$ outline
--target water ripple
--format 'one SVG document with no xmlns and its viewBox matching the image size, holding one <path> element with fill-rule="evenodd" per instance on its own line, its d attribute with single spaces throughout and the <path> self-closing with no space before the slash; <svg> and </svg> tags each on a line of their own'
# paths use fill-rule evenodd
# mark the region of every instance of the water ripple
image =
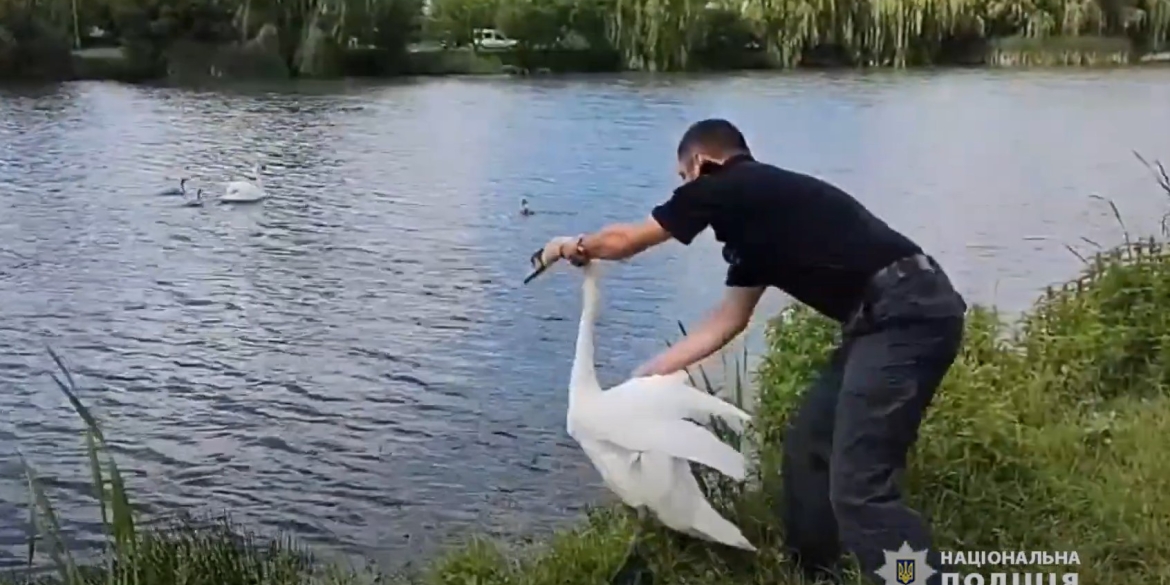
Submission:
<svg viewBox="0 0 1170 585">
<path fill-rule="evenodd" d="M 1160 156 L 1170 118 L 1170 72 L 1132 71 L 1095 73 L 986 73 L 764 76 L 592 77 L 549 80 L 440 80 L 382 85 L 308 83 L 280 90 L 194 91 L 89 83 L 0 91 L 0 412 L 0 549 L 0 567 L 20 563 L 26 500 L 16 443 L 37 467 L 79 544 L 94 545 L 98 537 L 78 422 L 48 377 L 47 343 L 65 356 L 105 426 L 145 512 L 231 510 L 237 519 L 269 531 L 287 530 L 330 551 L 390 561 L 408 559 L 474 530 L 504 535 L 550 527 L 597 496 L 596 478 L 564 433 L 565 385 L 578 307 L 576 280 L 556 273 L 522 288 L 526 256 L 549 236 L 643 216 L 673 188 L 673 143 L 689 120 L 717 113 L 742 121 L 759 156 L 836 180 L 937 254 L 969 297 L 1020 309 L 1038 287 L 1077 269 L 1058 239 L 1112 240 L 1112 219 L 1085 196 L 1094 192 L 1117 198 L 1128 218 L 1157 217 L 1158 198 L 1129 149 Z M 674 320 L 694 321 L 718 296 L 723 272 L 714 242 L 707 235 L 685 254 L 675 245 L 611 270 L 599 346 L 602 377 L 614 382 L 676 334 Z M 259 206 L 188 208 L 158 192 L 185 177 L 212 196 L 262 161 L 272 199 Z M 527 219 L 517 215 L 522 196 L 538 213 Z M 1023 240 L 1035 233 L 1053 234 L 1057 242 Z M 785 302 L 769 294 L 765 312 Z"/>
</svg>

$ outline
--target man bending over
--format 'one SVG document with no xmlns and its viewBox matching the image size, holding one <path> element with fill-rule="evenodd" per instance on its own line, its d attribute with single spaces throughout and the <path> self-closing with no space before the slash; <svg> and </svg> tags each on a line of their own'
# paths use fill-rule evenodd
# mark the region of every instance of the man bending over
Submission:
<svg viewBox="0 0 1170 585">
<path fill-rule="evenodd" d="M 705 228 L 712 227 L 728 266 L 724 300 L 688 336 L 635 370 L 635 375 L 668 374 L 688 367 L 716 352 L 744 330 L 766 287 L 776 287 L 842 325 L 842 340 L 814 384 L 808 389 L 785 437 L 783 462 L 784 516 L 788 543 L 799 565 L 810 575 L 835 572 L 843 548 L 854 555 L 869 578 L 884 564 L 883 551 L 895 551 L 906 541 L 915 551 L 930 547 L 929 530 L 922 518 L 903 502 L 898 480 L 928 404 L 960 349 L 966 306 L 937 262 L 912 241 L 876 217 L 850 195 L 825 181 L 754 160 L 740 130 L 726 120 L 710 119 L 693 124 L 678 145 L 678 172 L 684 183 L 642 223 L 613 225 L 575 239 L 556 238 L 546 246 L 545 257 L 561 257 L 580 263 L 593 259 L 616 260 L 628 258 L 672 238 L 688 246 Z M 933 553 L 930 565 L 940 568 Z M 929 583 L 942 581 L 937 573 Z"/>
</svg>

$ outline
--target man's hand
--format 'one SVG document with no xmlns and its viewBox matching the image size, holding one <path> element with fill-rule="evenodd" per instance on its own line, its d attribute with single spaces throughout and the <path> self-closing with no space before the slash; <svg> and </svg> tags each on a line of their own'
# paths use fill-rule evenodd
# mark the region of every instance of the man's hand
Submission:
<svg viewBox="0 0 1170 585">
<path fill-rule="evenodd" d="M 631 378 L 636 378 L 656 375 L 654 369 L 655 367 L 653 361 L 648 361 L 638 366 L 631 374 Z"/>
<path fill-rule="evenodd" d="M 568 238 L 569 242 L 562 242 L 560 251 L 563 258 L 567 259 L 575 266 L 583 266 L 589 262 L 591 258 L 589 256 L 583 245 L 584 237 L 586 236 L 582 235 L 575 238 Z"/>
<path fill-rule="evenodd" d="M 568 236 L 561 236 L 553 238 L 544 246 L 540 255 L 540 261 L 543 266 L 548 266 L 557 261 L 563 259 L 568 259 L 576 265 L 581 265 L 585 259 L 578 253 L 577 244 L 579 238 Z"/>
</svg>

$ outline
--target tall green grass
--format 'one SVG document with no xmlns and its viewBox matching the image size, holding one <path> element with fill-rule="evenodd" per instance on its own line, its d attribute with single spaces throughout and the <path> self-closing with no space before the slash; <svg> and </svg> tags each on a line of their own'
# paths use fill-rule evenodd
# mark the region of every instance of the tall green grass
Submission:
<svg viewBox="0 0 1170 585">
<path fill-rule="evenodd" d="M 32 464 L 21 454 L 29 494 L 30 530 L 27 553 L 28 572 L 8 577 L 10 583 L 73 585 L 289 585 L 305 583 L 331 583 L 342 584 L 374 582 L 372 575 L 316 565 L 311 556 L 286 538 L 262 539 L 236 527 L 226 517 L 204 522 L 181 516 L 147 526 L 136 516 L 125 482 L 97 419 L 81 401 L 79 388 L 59 356 L 50 349 L 49 354 L 58 371 L 50 375 L 82 422 L 91 480 L 105 540 L 98 562 L 81 563 L 64 538 L 58 515 Z M 33 569 L 39 554 L 48 557 L 48 573 Z"/>
</svg>

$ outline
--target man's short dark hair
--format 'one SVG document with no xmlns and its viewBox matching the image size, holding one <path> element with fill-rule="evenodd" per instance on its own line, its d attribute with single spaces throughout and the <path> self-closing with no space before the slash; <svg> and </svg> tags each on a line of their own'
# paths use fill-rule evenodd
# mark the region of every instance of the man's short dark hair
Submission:
<svg viewBox="0 0 1170 585">
<path fill-rule="evenodd" d="M 743 135 L 732 123 L 724 119 L 705 119 L 692 124 L 683 135 L 678 146 L 678 155 L 680 159 L 692 152 L 697 150 L 713 155 L 726 155 L 738 152 L 748 152 L 749 148 Z"/>
</svg>

